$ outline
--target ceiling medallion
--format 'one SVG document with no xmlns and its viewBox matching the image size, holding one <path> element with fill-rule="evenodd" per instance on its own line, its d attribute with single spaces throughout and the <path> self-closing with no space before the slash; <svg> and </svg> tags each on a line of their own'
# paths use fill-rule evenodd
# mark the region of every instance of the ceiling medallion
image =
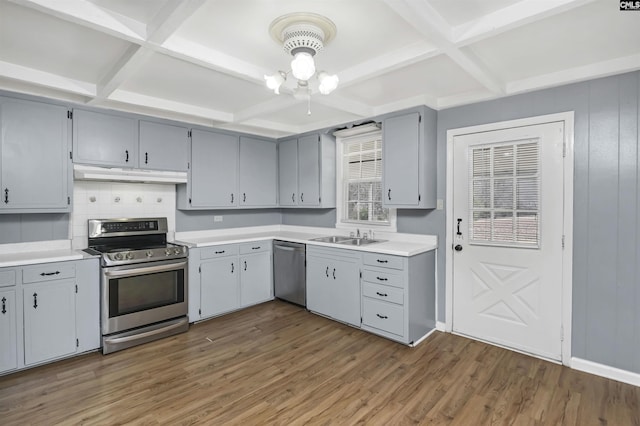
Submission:
<svg viewBox="0 0 640 426">
<path fill-rule="evenodd" d="M 290 71 L 279 71 L 271 75 L 264 76 L 267 87 L 277 94 L 290 73 L 297 81 L 297 85 L 293 92 L 294 98 L 302 100 L 307 100 L 309 104 L 312 91 L 310 84 L 311 78 L 316 75 L 318 85 L 317 89 L 321 94 L 326 95 L 336 89 L 339 81 L 337 75 L 331 75 L 324 71 L 316 72 L 314 56 L 323 49 L 335 37 L 337 30 L 335 24 L 326 17 L 311 13 L 293 13 L 279 17 L 272 22 L 269 28 L 269 33 L 274 40 L 283 46 L 284 50 L 293 57 L 290 66 Z"/>
</svg>

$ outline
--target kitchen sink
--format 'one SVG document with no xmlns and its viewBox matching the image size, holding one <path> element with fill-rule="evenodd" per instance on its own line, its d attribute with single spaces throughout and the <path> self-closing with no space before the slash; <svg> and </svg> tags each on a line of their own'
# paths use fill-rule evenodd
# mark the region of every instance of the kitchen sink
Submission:
<svg viewBox="0 0 640 426">
<path fill-rule="evenodd" d="M 311 239 L 310 241 L 314 241 L 330 243 L 343 243 L 343 242 L 352 240 L 353 238 L 346 236 L 327 236 L 325 237 L 320 237 Z"/>
<path fill-rule="evenodd" d="M 385 242 L 386 240 L 369 239 L 357 238 L 352 238 L 354 239 L 350 239 L 337 242 L 338 244 L 349 245 L 360 246 L 372 244 L 377 243 Z"/>
</svg>

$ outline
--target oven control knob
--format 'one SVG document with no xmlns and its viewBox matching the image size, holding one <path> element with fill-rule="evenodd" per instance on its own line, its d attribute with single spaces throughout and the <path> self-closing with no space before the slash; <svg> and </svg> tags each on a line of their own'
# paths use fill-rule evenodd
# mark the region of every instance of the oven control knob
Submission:
<svg viewBox="0 0 640 426">
<path fill-rule="evenodd" d="M 132 257 L 134 257 L 132 253 L 130 253 L 130 252 L 126 254 L 126 258 L 130 260 L 134 258 Z"/>
<path fill-rule="evenodd" d="M 165 251 L 165 255 L 168 256 L 171 254 L 171 250 L 167 248 Z"/>
<path fill-rule="evenodd" d="M 114 256 L 115 259 L 118 260 L 122 260 L 123 258 L 123 257 L 122 253 L 116 253 Z"/>
<path fill-rule="evenodd" d="M 146 254 L 147 258 L 148 256 L 149 258 L 153 256 L 153 252 L 151 251 L 147 251 Z"/>
<path fill-rule="evenodd" d="M 174 250 L 174 254 L 179 255 L 181 253 L 181 249 L 179 248 L 175 248 Z"/>
</svg>

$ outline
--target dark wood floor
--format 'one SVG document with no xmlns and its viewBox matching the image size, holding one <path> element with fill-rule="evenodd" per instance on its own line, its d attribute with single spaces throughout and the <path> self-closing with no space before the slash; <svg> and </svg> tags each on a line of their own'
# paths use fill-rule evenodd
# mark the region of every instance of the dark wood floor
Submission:
<svg viewBox="0 0 640 426">
<path fill-rule="evenodd" d="M 543 425 L 640 425 L 640 388 L 593 376 L 540 360 L 450 334 L 436 333 L 415 348 L 409 348 L 309 313 L 295 306 L 275 301 L 193 326 L 187 333 L 105 356 L 95 353 L 18 373 L 0 377 L 0 425 L 98 424 L 103 425 L 130 424 L 281 425 L 316 424 L 347 425 L 438 424 L 477 425 L 488 424 Z"/>
</svg>

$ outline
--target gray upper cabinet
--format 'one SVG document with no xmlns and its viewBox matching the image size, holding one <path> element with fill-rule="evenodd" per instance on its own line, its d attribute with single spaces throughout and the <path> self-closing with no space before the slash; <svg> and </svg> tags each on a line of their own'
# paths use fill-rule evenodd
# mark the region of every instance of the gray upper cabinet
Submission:
<svg viewBox="0 0 640 426">
<path fill-rule="evenodd" d="M 234 207 L 238 205 L 237 182 L 238 160 L 238 146 L 239 140 L 238 136 L 228 134 L 196 130 L 192 130 L 192 139 L 190 180 L 190 195 L 186 204 L 191 207 L 198 208 L 223 208 Z M 178 200 L 179 205 L 185 203 Z"/>
<path fill-rule="evenodd" d="M 139 120 L 139 151 L 138 155 L 139 163 L 139 167 L 143 169 L 177 171 L 187 171 L 189 163 L 189 146 L 188 129 L 184 127 L 148 121 Z"/>
<path fill-rule="evenodd" d="M 71 127 L 67 108 L 61 106 L 10 98 L 0 98 L 0 122 L 1 128 L 0 139 L 0 180 L 1 191 L 0 213 L 54 212 L 67 212 L 71 210 L 70 201 L 71 184 L 70 147 Z"/>
<path fill-rule="evenodd" d="M 278 145 L 278 176 L 279 198 L 279 205 L 288 207 L 297 205 L 298 189 L 298 162 L 297 158 L 298 152 L 298 141 L 296 138 L 281 141 Z"/>
<path fill-rule="evenodd" d="M 276 206 L 277 191 L 276 187 L 277 175 L 277 152 L 275 142 L 269 140 L 246 137 L 242 136 L 240 140 L 239 163 L 239 206 L 264 207 L 271 207 Z"/>
<path fill-rule="evenodd" d="M 436 207 L 436 154 L 435 111 L 425 108 L 416 111 L 403 113 L 383 118 L 383 203 L 384 207 L 403 208 L 421 208 L 430 209 Z"/>
<path fill-rule="evenodd" d="M 312 134 L 293 139 L 286 139 L 279 142 L 278 149 L 278 172 L 279 206 L 286 207 L 331 208 L 336 207 L 335 192 L 336 179 L 335 158 L 335 141 L 331 136 L 322 134 Z"/>
<path fill-rule="evenodd" d="M 137 157 L 138 149 L 138 135 L 137 120 L 133 118 L 119 115 L 115 115 L 78 109 L 73 110 L 73 142 L 74 162 L 77 163 L 104 166 L 132 168 L 138 167 Z"/>
</svg>

